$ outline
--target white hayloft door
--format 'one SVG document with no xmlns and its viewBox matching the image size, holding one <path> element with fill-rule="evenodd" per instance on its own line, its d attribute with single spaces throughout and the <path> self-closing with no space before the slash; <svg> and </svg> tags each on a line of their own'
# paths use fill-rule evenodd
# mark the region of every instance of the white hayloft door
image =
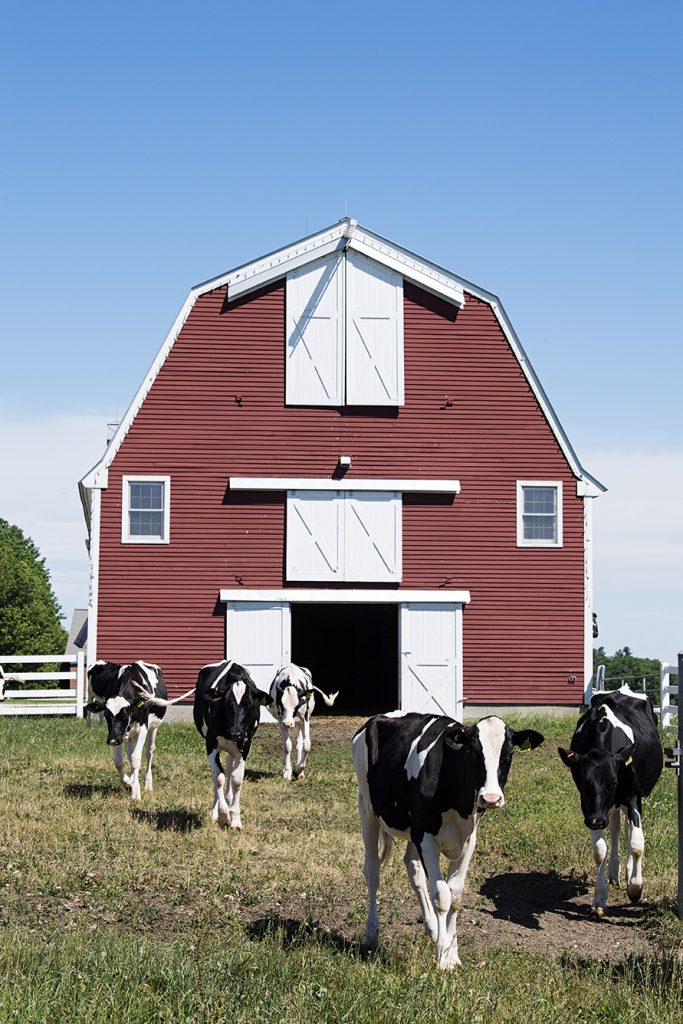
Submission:
<svg viewBox="0 0 683 1024">
<path fill-rule="evenodd" d="M 459 606 L 452 604 L 407 603 L 400 606 L 400 678 L 402 710 L 456 718 L 461 697 L 458 691 L 457 659 L 458 655 L 458 624 Z"/>
<path fill-rule="evenodd" d="M 404 400 L 403 355 L 403 279 L 399 274 L 359 254 L 350 251 L 346 257 L 346 399 L 348 404 L 391 406 L 402 404 Z"/>
<path fill-rule="evenodd" d="M 402 569 L 402 500 L 399 492 L 289 491 L 287 502 L 287 528 L 286 563 L 287 579 L 291 581 L 326 582 L 400 582 Z"/>
<path fill-rule="evenodd" d="M 343 405 L 343 264 L 341 258 L 336 255 L 295 270 L 287 276 L 286 297 L 286 332 L 287 340 L 286 361 L 286 400 L 287 404 Z"/>
</svg>

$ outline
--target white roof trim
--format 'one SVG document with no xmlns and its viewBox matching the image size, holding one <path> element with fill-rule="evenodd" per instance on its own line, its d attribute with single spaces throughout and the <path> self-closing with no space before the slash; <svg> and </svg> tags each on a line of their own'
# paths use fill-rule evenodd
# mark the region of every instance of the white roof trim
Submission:
<svg viewBox="0 0 683 1024">
<path fill-rule="evenodd" d="M 85 488 L 107 488 L 107 472 L 148 392 L 196 301 L 202 295 L 228 284 L 228 297 L 244 294 L 284 275 L 290 270 L 325 254 L 349 246 L 398 271 L 421 287 L 460 305 L 464 304 L 464 291 L 468 292 L 490 305 L 575 476 L 602 492 L 607 489 L 583 469 L 549 401 L 499 300 L 495 295 L 383 238 L 361 227 L 353 219 L 345 218 L 337 224 L 266 256 L 194 287 L 190 292 L 143 381 L 101 459 L 79 482 Z"/>
<path fill-rule="evenodd" d="M 242 490 L 275 491 L 284 490 L 357 491 L 384 491 L 423 493 L 451 493 L 458 494 L 460 490 L 460 481 L 454 480 L 388 479 L 346 478 L 341 479 L 317 478 L 260 477 L 229 477 L 229 490 Z"/>
<path fill-rule="evenodd" d="M 293 589 L 259 590 L 240 588 L 238 589 L 220 589 L 219 594 L 220 602 L 309 603 L 396 603 L 468 604 L 471 599 L 469 590 L 416 590 L 380 589 L 376 590 L 358 589 Z"/>
</svg>

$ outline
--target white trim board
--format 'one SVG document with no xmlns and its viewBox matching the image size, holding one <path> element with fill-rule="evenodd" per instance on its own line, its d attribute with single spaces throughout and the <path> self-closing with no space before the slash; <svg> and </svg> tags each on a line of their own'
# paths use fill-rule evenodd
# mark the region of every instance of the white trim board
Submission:
<svg viewBox="0 0 683 1024">
<path fill-rule="evenodd" d="M 460 493 L 460 482 L 455 480 L 383 479 L 351 478 L 346 477 L 342 479 L 316 478 L 261 477 L 229 477 L 229 490 L 277 491 L 282 490 L 348 491 L 383 491 L 421 493 Z"/>
<path fill-rule="evenodd" d="M 338 604 L 343 603 L 373 603 L 394 604 L 407 603 L 469 604 L 471 599 L 469 590 L 447 590 L 353 589 L 288 589 L 256 590 L 241 588 L 237 589 L 220 589 L 218 599 L 222 602 L 233 602 L 240 601 L 269 603 L 273 602 Z"/>
</svg>

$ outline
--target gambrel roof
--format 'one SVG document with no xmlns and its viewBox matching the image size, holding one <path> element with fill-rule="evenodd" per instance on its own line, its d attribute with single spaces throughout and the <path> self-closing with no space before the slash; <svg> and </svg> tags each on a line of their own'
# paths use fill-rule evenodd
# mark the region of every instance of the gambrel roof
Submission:
<svg viewBox="0 0 683 1024">
<path fill-rule="evenodd" d="M 351 218 L 344 218 L 336 224 L 194 287 L 189 294 L 150 368 L 101 459 L 80 481 L 81 494 L 88 519 L 87 491 L 107 486 L 107 471 L 197 299 L 206 293 L 227 286 L 228 300 L 244 296 L 322 257 L 351 250 L 387 267 L 420 287 L 459 307 L 465 306 L 466 292 L 489 304 L 526 378 L 577 481 L 577 493 L 596 495 L 607 489 L 583 468 L 531 365 L 498 297 L 482 288 L 363 227 Z"/>
</svg>

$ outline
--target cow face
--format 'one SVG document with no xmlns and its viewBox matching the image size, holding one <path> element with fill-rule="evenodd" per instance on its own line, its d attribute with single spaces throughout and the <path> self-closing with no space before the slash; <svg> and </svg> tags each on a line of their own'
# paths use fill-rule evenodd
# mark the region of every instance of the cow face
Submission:
<svg viewBox="0 0 683 1024">
<path fill-rule="evenodd" d="M 631 760 L 635 749 L 635 743 L 630 745 L 615 753 L 599 749 L 594 749 L 582 754 L 558 747 L 558 752 L 563 762 L 571 769 L 573 778 L 579 792 L 581 807 L 586 827 L 592 830 L 601 830 L 607 827 L 609 809 L 613 806 L 620 768 Z"/>
<path fill-rule="evenodd" d="M 499 718 L 492 716 L 482 719 L 476 726 L 466 727 L 456 723 L 445 738 L 446 744 L 457 749 L 467 749 L 471 754 L 475 772 L 474 777 L 477 810 L 483 810 L 503 807 L 505 803 L 503 790 L 509 774 L 514 746 L 532 750 L 540 745 L 544 738 L 540 733 L 529 729 L 513 731 Z"/>
<path fill-rule="evenodd" d="M 108 699 L 104 704 L 100 702 L 92 702 L 84 708 L 84 712 L 97 713 L 103 713 L 108 727 L 107 745 L 117 746 L 127 739 L 131 728 L 134 705 L 121 696 Z"/>
<path fill-rule="evenodd" d="M 301 690 L 295 685 L 285 681 L 277 684 L 276 695 L 276 702 L 278 718 L 282 725 L 289 729 L 293 728 L 295 724 L 295 716 L 300 710 L 304 711 L 313 690 Z"/>
<path fill-rule="evenodd" d="M 224 693 L 209 697 L 208 712 L 214 723 L 214 731 L 236 745 L 243 758 L 247 756 L 253 735 L 259 723 L 261 705 L 270 704 L 270 696 L 253 685 L 249 686 L 245 678 L 239 678 L 231 682 Z"/>
</svg>

